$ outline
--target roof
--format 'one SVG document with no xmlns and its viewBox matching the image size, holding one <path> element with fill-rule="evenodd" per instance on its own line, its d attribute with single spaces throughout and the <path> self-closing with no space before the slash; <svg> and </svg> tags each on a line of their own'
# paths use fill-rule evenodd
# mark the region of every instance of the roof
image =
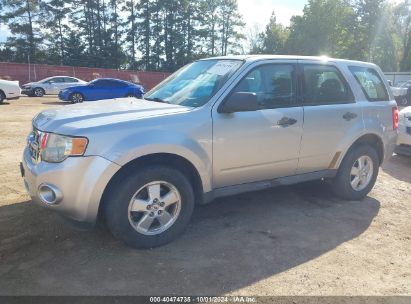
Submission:
<svg viewBox="0 0 411 304">
<path fill-rule="evenodd" d="M 323 56 L 310 56 L 288 55 L 229 55 L 227 56 L 221 56 L 203 59 L 204 60 L 216 59 L 219 60 L 237 60 L 254 61 L 275 59 L 280 60 L 302 60 L 323 61 L 349 63 L 354 63 L 364 65 L 374 65 L 374 64 L 366 62 L 343 59 L 334 58 Z"/>
</svg>

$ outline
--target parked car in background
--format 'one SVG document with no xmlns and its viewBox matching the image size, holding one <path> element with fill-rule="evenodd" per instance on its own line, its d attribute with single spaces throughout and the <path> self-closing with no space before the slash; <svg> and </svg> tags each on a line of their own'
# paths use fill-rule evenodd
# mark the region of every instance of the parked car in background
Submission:
<svg viewBox="0 0 411 304">
<path fill-rule="evenodd" d="M 122 99 L 64 107 L 41 112 L 32 120 L 33 128 L 24 151 L 21 169 L 27 191 L 34 202 L 80 222 L 95 223 L 99 216 L 105 219 L 112 234 L 133 247 L 155 247 L 169 242 L 181 234 L 189 222 L 195 205 L 207 203 L 219 197 L 311 180 L 327 179 L 337 195 L 347 200 L 362 200 L 374 187 L 381 164 L 392 156 L 397 141 L 398 109 L 380 68 L 373 64 L 354 61 L 295 56 L 230 56 L 200 60 L 184 67 L 145 94 L 144 100 Z M 240 211 L 245 218 L 247 210 Z"/>
<path fill-rule="evenodd" d="M 29 96 L 37 97 L 41 97 L 44 95 L 55 95 L 59 94 L 60 90 L 76 85 L 86 84 L 86 82 L 80 79 L 74 77 L 64 76 L 54 76 L 56 77 L 51 77 L 35 82 L 31 82 L 26 84 L 22 86 L 22 93 Z"/>
<path fill-rule="evenodd" d="M 0 79 L 0 104 L 4 102 L 4 100 L 18 99 L 19 98 L 21 94 L 21 90 L 19 85 L 19 81 L 12 81 Z"/>
<path fill-rule="evenodd" d="M 391 90 L 398 105 L 402 106 L 406 106 L 408 103 L 407 95 L 408 91 L 409 90 L 405 87 L 395 87 L 391 81 L 388 81 Z"/>
<path fill-rule="evenodd" d="M 399 112 L 399 122 L 398 135 L 397 146 L 395 150 L 396 153 L 400 155 L 404 155 L 411 156 L 411 107 L 406 107 Z"/>
<path fill-rule="evenodd" d="M 121 80 L 108 78 L 102 78 L 91 81 L 90 83 L 82 85 L 70 87 L 61 91 L 59 95 L 60 100 L 65 101 L 69 101 L 73 103 L 80 103 L 84 101 L 91 101 L 124 97 L 134 97 L 141 98 L 144 94 L 144 90 L 142 86 L 129 82 Z"/>
<path fill-rule="evenodd" d="M 408 89 L 407 90 L 406 98 L 408 102 L 411 102 L 411 81 L 406 81 L 399 85 L 397 85 L 397 87 L 404 88 Z"/>
</svg>

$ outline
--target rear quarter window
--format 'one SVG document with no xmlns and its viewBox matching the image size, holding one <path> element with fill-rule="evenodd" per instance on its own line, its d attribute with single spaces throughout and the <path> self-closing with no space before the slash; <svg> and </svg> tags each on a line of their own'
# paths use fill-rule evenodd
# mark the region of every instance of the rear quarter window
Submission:
<svg viewBox="0 0 411 304">
<path fill-rule="evenodd" d="M 350 66 L 349 69 L 357 81 L 360 85 L 366 97 L 370 101 L 385 101 L 389 100 L 388 92 L 383 81 L 377 71 L 371 68 L 356 66 Z"/>
</svg>

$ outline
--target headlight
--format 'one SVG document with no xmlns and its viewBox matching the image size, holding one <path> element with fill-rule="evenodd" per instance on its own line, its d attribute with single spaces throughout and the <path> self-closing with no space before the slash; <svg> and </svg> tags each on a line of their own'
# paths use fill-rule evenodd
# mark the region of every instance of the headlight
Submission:
<svg viewBox="0 0 411 304">
<path fill-rule="evenodd" d="M 40 148 L 41 153 L 40 154 L 43 161 L 56 163 L 57 162 L 61 162 L 70 156 L 80 156 L 84 154 L 88 143 L 88 139 L 84 137 L 74 137 L 66 136 L 50 133 L 43 133 L 45 134 L 41 137 Z"/>
</svg>

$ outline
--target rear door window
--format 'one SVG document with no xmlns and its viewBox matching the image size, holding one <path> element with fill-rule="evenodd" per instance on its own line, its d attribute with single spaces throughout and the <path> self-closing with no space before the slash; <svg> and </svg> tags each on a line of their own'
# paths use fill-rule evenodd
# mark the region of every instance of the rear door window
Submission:
<svg viewBox="0 0 411 304">
<path fill-rule="evenodd" d="M 356 66 L 350 66 L 349 69 L 357 81 L 360 85 L 366 97 L 370 101 L 385 101 L 389 100 L 388 93 L 384 83 L 377 71 L 371 68 Z"/>
<path fill-rule="evenodd" d="M 339 104 L 349 103 L 354 102 L 354 97 L 346 81 L 336 67 L 328 65 L 314 64 L 305 64 L 303 67 L 304 102 L 305 105 L 316 105 Z"/>
</svg>

